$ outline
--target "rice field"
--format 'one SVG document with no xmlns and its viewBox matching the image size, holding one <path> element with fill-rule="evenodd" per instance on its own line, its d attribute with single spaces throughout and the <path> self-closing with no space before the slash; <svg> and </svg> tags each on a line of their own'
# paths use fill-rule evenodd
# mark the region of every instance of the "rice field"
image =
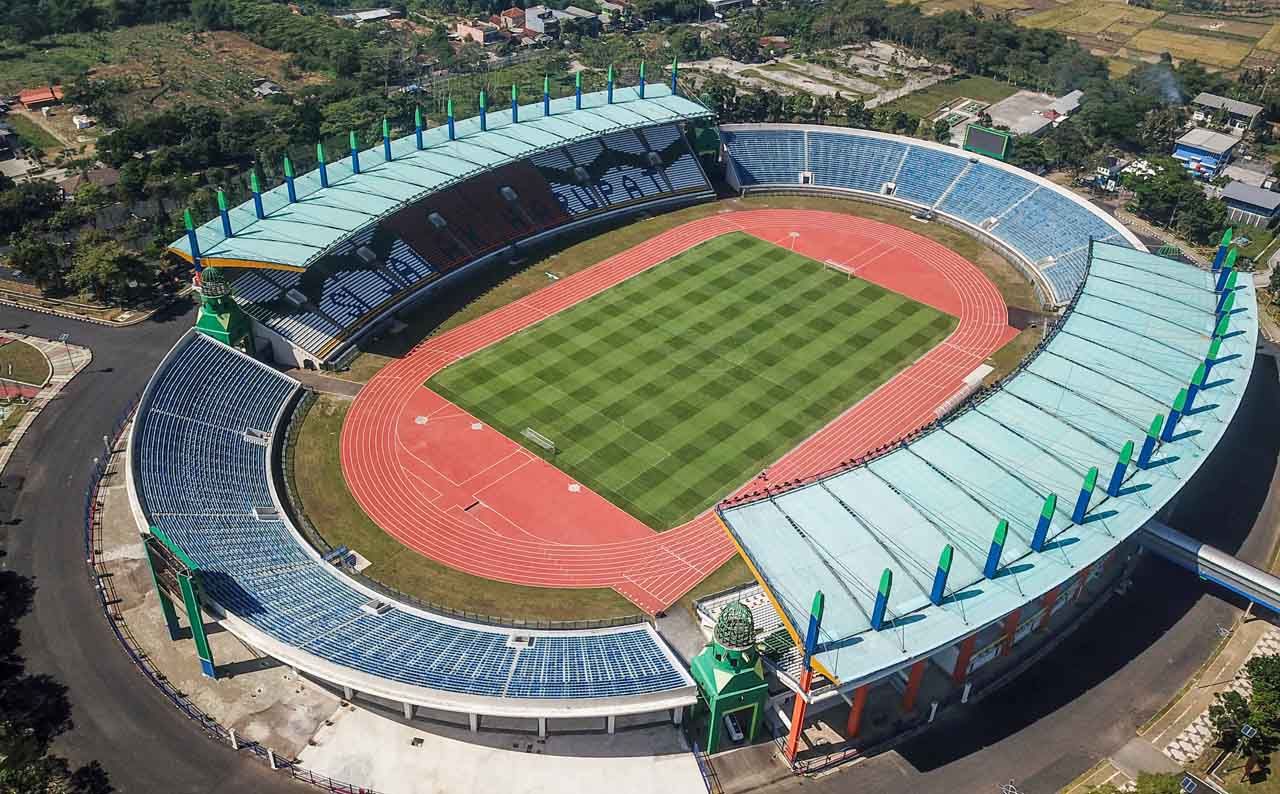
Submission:
<svg viewBox="0 0 1280 794">
<path fill-rule="evenodd" d="M 1264 51 L 1270 53 L 1280 54 L 1280 23 L 1276 23 L 1270 28 L 1269 32 L 1260 39 L 1257 44 L 1257 50 Z"/>
<path fill-rule="evenodd" d="M 1203 64 L 1225 68 L 1233 68 L 1239 65 L 1244 58 L 1248 56 L 1253 48 L 1250 43 L 1160 29 L 1147 29 L 1136 35 L 1127 42 L 1127 48 L 1155 54 L 1168 52 L 1175 58 L 1181 60 L 1196 60 Z"/>
<path fill-rule="evenodd" d="M 1163 16 L 1162 12 L 1095 0 L 1074 0 L 1066 5 L 1022 18 L 1018 24 L 1034 28 L 1050 28 L 1070 34 L 1089 35 L 1096 34 L 1118 23 L 1123 24 L 1147 26 Z"/>
</svg>

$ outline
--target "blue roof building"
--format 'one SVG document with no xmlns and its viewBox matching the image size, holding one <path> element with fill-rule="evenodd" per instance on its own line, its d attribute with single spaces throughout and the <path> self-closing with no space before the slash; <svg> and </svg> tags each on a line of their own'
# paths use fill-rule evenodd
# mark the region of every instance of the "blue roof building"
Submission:
<svg viewBox="0 0 1280 794">
<path fill-rule="evenodd" d="M 1187 170 L 1197 177 L 1208 180 L 1217 177 L 1230 161 L 1235 147 L 1239 142 L 1239 138 L 1201 128 L 1195 128 L 1177 140 L 1172 156 L 1181 162 Z"/>
</svg>

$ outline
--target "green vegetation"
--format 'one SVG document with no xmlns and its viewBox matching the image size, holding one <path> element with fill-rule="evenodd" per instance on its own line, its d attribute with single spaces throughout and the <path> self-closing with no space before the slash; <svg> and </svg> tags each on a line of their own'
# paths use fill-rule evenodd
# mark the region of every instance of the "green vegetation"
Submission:
<svg viewBox="0 0 1280 794">
<path fill-rule="evenodd" d="M 1236 753 L 1242 763 L 1235 769 L 1219 769 L 1219 776 L 1239 784 L 1230 788 L 1234 792 L 1280 792 L 1280 781 L 1271 780 L 1270 757 L 1280 749 L 1280 655 L 1258 655 L 1245 662 L 1244 671 L 1251 685 L 1250 694 L 1246 696 L 1234 690 L 1220 691 L 1208 711 L 1211 725 L 1216 735 L 1215 747 Z M 1252 732 L 1244 731 L 1245 725 L 1254 728 Z"/>
<path fill-rule="evenodd" d="M 1168 157 L 1152 158 L 1151 163 L 1160 171 L 1148 179 L 1126 178 L 1126 184 L 1133 192 L 1134 197 L 1129 209 L 1154 224 L 1174 229 L 1180 237 L 1201 245 L 1211 244 L 1217 241 L 1227 225 L 1226 206 L 1220 201 L 1207 198 L 1198 181 L 1189 176 L 1180 163 Z"/>
<path fill-rule="evenodd" d="M 0 346 L 0 377 L 41 387 L 50 374 L 50 365 L 44 354 L 30 344 L 16 339 Z"/>
<path fill-rule="evenodd" d="M 1236 238 L 1247 237 L 1250 243 L 1240 248 L 1239 256 L 1256 263 L 1262 262 L 1275 250 L 1273 244 L 1277 230 L 1254 226 L 1237 226 L 1234 233 Z"/>
<path fill-rule="evenodd" d="M 1133 794 L 1182 794 L 1181 784 L 1182 776 L 1178 774 L 1162 774 L 1140 773 L 1133 789 L 1122 789 L 1110 784 L 1089 788 L 1089 794 L 1119 794 L 1123 791 Z"/>
<path fill-rule="evenodd" d="M 30 408 L 30 402 L 21 403 L 11 402 L 4 405 L 5 414 L 3 420 L 0 420 L 0 444 L 5 444 L 20 422 L 22 418 Z"/>
<path fill-rule="evenodd" d="M 27 670 L 21 653 L 23 617 L 33 609 L 36 586 L 32 580 L 11 570 L 0 570 L 0 794 L 100 794 L 113 790 L 106 772 L 94 761 L 74 770 L 66 759 L 52 754 L 53 742 L 72 728 L 71 706 L 66 687 L 48 674 Z"/>
<path fill-rule="evenodd" d="M 20 145 L 26 148 L 38 149 L 44 152 L 56 151 L 62 148 L 62 143 L 54 136 L 34 122 L 22 115 L 17 113 L 6 115 L 5 121 L 19 138 Z"/>
<path fill-rule="evenodd" d="M 428 385 L 516 440 L 529 426 L 556 442 L 555 465 L 658 530 L 686 521 L 760 470 L 935 345 L 956 327 L 954 318 L 865 281 L 858 280 L 744 233 L 720 236 L 453 365 L 431 379 Z"/>
<path fill-rule="evenodd" d="M 372 562 L 365 575 L 421 600 L 456 610 L 516 620 L 569 620 L 613 618 L 640 614 L 638 608 L 611 589 L 561 589 L 526 587 L 472 576 L 441 564 L 400 544 L 370 520 L 353 498 L 343 479 L 338 438 L 351 403 L 340 398 L 321 396 L 311 408 L 303 422 L 295 450 L 295 464 L 292 474 L 304 513 L 329 544 L 350 546 Z"/>
<path fill-rule="evenodd" d="M 922 117 L 930 115 L 941 106 L 961 97 L 971 98 L 988 103 L 994 103 L 1006 98 L 1017 91 L 1017 87 L 986 77 L 964 77 L 941 82 L 921 91 L 915 92 L 891 103 L 889 107 Z"/>
</svg>

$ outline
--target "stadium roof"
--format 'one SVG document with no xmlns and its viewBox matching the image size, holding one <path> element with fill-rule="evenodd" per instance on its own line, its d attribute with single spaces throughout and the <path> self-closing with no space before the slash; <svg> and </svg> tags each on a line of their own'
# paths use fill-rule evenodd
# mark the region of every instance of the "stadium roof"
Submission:
<svg viewBox="0 0 1280 794">
<path fill-rule="evenodd" d="M 298 203 L 290 204 L 285 184 L 262 193 L 265 219 L 257 219 L 252 200 L 229 211 L 234 237 L 225 237 L 218 216 L 196 229 L 201 257 L 206 265 L 304 269 L 327 249 L 363 227 L 441 189 L 480 173 L 576 140 L 649 125 L 710 117 L 712 113 L 696 101 L 672 93 L 667 85 L 649 84 L 643 99 L 635 87 L 615 87 L 615 102 L 608 104 L 606 91 L 585 93 L 579 111 L 572 96 L 551 100 L 551 116 L 543 116 L 542 102 L 520 106 L 520 123 L 512 123 L 509 105 L 487 113 L 487 131 L 481 132 L 479 116 L 456 121 L 456 140 L 450 142 L 444 125 L 424 132 L 424 150 L 417 150 L 413 133 L 392 142 L 392 161 L 384 161 L 382 142 L 360 153 L 361 173 L 353 173 L 349 156 L 327 163 L 329 188 L 322 188 L 318 169 L 295 178 Z M 190 261 L 190 244 L 185 236 L 170 245 L 169 250 Z"/>
<path fill-rule="evenodd" d="M 815 589 L 825 593 L 826 609 L 815 667 L 845 688 L 879 678 L 947 647 L 1045 594 L 1106 554 L 1155 515 L 1209 455 L 1234 415 L 1252 368 L 1258 327 L 1252 280 L 1240 279 L 1228 336 L 1191 414 L 1180 420 L 1173 441 L 1158 447 L 1147 470 L 1131 467 L 1120 497 L 1109 497 L 1105 489 L 1123 444 L 1132 439 L 1139 447 L 1156 413 L 1165 414 L 1206 356 L 1215 323 L 1213 275 L 1190 266 L 1121 246 L 1096 244 L 1089 272 L 1076 303 L 1046 344 L 1003 386 L 893 451 L 808 485 L 721 509 L 722 517 L 799 644 Z M 1008 537 L 996 577 L 987 581 L 982 571 L 998 520 L 1008 520 Z M 883 629 L 871 630 L 869 619 L 884 569 L 895 575 Z M 931 584 L 945 543 L 955 550 L 943 604 L 930 603 Z M 1032 552 L 1029 541 L 1048 493 L 1059 496 L 1043 551 Z M 1102 474 L 1082 524 L 1071 523 L 1073 508 L 1088 470 L 1094 465 Z"/>
</svg>

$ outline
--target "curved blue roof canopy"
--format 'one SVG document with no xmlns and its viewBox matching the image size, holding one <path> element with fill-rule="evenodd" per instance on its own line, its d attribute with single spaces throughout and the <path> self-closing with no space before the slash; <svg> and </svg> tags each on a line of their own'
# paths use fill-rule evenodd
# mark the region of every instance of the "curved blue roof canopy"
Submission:
<svg viewBox="0 0 1280 794">
<path fill-rule="evenodd" d="M 1127 440 L 1140 447 L 1156 414 L 1165 415 L 1206 357 L 1216 324 L 1215 274 L 1123 246 L 1096 243 L 1081 293 L 1047 344 L 997 390 L 894 451 L 800 488 L 721 509 L 723 520 L 775 599 L 796 637 L 802 635 L 815 589 L 826 594 L 826 608 L 816 665 L 846 687 L 874 680 L 943 649 L 1047 593 L 1111 551 L 1153 517 L 1200 466 L 1226 430 L 1242 397 L 1254 363 L 1258 311 L 1250 278 L 1237 288 L 1229 333 L 1190 414 L 1179 419 L 1172 441 L 1159 445 L 1147 470 L 1130 465 L 1120 497 L 1107 496 L 1106 484 Z M 886 567 L 895 573 L 885 628 L 877 632 L 869 626 L 880 578 Z M 934 606 L 929 597 L 941 549 L 950 543 L 955 553 L 942 603 Z M 982 570 L 999 520 L 1008 520 L 1008 535 L 997 576 L 986 580 Z M 1091 466 L 1102 472 L 1082 524 L 1071 521 L 1077 496 Z M 1047 495 L 1058 495 L 1043 551 L 1032 551 L 1032 537 Z"/>
<path fill-rule="evenodd" d="M 349 152 L 327 164 L 328 188 L 322 187 L 319 169 L 295 178 L 296 203 L 291 203 L 284 183 L 261 194 L 265 218 L 258 219 L 252 199 L 229 211 L 234 236 L 226 237 L 219 216 L 196 228 L 201 257 L 208 265 L 304 269 L 331 247 L 380 218 L 466 178 L 564 144 L 617 131 L 665 123 L 710 118 L 714 114 L 697 102 L 671 93 L 669 86 L 648 84 L 642 99 L 636 87 L 616 87 L 612 105 L 603 91 L 582 94 L 582 108 L 578 110 L 573 96 L 551 100 L 551 115 L 544 116 L 541 101 L 520 107 L 518 123 L 513 123 L 509 106 L 490 110 L 486 115 L 487 130 L 481 132 L 479 116 L 456 121 L 456 140 L 449 141 L 447 126 L 423 131 L 424 149 L 418 150 L 414 133 L 391 142 L 392 159 L 386 162 L 381 141 L 360 153 L 360 173 L 353 173 Z M 170 244 L 169 250 L 190 261 L 192 252 L 186 235 Z"/>
</svg>

